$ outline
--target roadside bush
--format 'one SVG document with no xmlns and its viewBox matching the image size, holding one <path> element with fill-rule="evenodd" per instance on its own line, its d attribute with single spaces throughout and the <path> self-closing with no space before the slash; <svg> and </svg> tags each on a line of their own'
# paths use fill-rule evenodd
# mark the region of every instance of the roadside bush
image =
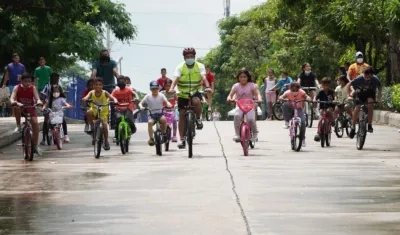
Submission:
<svg viewBox="0 0 400 235">
<path fill-rule="evenodd" d="M 393 86 L 392 85 L 393 105 L 395 110 L 398 111 L 400 110 L 400 84 L 398 84 Z"/>
<path fill-rule="evenodd" d="M 394 109 L 393 100 L 393 91 L 392 87 L 383 87 L 382 92 L 382 108 L 385 110 L 392 110 Z"/>
</svg>

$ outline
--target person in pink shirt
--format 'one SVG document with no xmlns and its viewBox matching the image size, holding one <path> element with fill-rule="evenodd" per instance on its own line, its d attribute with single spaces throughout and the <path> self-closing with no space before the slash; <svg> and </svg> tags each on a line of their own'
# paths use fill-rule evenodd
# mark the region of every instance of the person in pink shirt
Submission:
<svg viewBox="0 0 400 235">
<path fill-rule="evenodd" d="M 256 84 L 252 82 L 252 78 L 250 72 L 245 69 L 243 69 L 238 72 L 237 77 L 238 83 L 234 84 L 227 98 L 227 102 L 232 102 L 235 100 L 246 99 L 252 99 L 257 96 L 258 102 L 262 102 L 262 99 L 259 90 L 256 85 Z M 234 121 L 235 135 L 233 139 L 236 142 L 240 141 L 240 133 L 239 135 L 240 129 L 241 119 L 244 113 L 237 107 L 234 117 Z M 253 109 L 246 114 L 246 118 L 248 122 L 251 126 L 253 133 L 253 141 L 258 141 L 258 132 L 256 123 L 255 118 L 255 110 Z M 236 98 L 234 99 L 234 95 Z"/>
<path fill-rule="evenodd" d="M 289 128 L 289 121 L 293 118 L 294 112 L 293 101 L 306 99 L 307 100 L 311 101 L 311 98 L 307 95 L 305 91 L 301 89 L 300 84 L 296 82 L 292 82 L 289 87 L 290 89 L 283 93 L 279 98 L 280 101 L 286 100 L 290 101 L 284 103 L 282 108 L 283 110 L 283 114 L 285 122 L 285 129 Z M 298 102 L 296 105 L 297 113 L 299 117 L 300 117 L 302 122 L 305 122 L 305 117 L 303 109 L 304 105 L 304 102 Z M 305 129 L 304 127 L 303 146 L 304 148 L 305 146 Z"/>
<path fill-rule="evenodd" d="M 157 81 L 158 85 L 159 83 L 160 90 L 164 90 L 164 87 L 166 83 L 169 79 L 166 75 L 167 74 L 167 70 L 164 68 L 162 68 L 161 71 L 161 75 L 162 75 Z"/>
</svg>

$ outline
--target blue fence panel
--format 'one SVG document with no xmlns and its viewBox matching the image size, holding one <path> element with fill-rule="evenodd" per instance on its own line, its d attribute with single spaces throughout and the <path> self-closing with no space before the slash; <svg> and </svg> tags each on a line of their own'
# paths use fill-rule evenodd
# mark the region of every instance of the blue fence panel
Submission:
<svg viewBox="0 0 400 235">
<path fill-rule="evenodd" d="M 66 113 L 66 117 L 82 120 L 84 119 L 84 113 L 81 109 L 80 107 L 81 99 L 83 92 L 86 88 L 86 80 L 80 77 L 78 77 L 66 88 L 67 94 L 67 101 L 73 105 L 73 108 L 67 110 Z"/>
</svg>

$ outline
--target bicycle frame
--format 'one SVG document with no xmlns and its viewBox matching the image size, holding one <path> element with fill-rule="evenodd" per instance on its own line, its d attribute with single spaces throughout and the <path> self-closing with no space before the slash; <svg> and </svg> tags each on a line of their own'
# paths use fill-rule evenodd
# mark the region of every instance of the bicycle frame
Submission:
<svg viewBox="0 0 400 235">
<path fill-rule="evenodd" d="M 123 125 L 125 129 L 125 139 L 127 139 L 129 138 L 131 134 L 131 130 L 129 125 L 126 120 L 126 112 L 129 110 L 127 109 L 120 111 L 116 110 L 116 118 L 118 118 L 120 117 L 121 119 L 117 128 L 118 128 L 117 130 L 118 136 L 118 140 L 121 140 L 121 134 L 119 130 Z"/>
</svg>

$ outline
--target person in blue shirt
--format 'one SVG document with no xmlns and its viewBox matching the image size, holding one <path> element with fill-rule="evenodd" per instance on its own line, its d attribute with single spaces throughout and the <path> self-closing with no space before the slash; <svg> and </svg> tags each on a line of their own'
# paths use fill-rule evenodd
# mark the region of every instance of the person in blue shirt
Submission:
<svg viewBox="0 0 400 235">
<path fill-rule="evenodd" d="M 293 82 L 292 77 L 291 79 L 288 75 L 288 72 L 285 71 L 281 73 L 281 78 L 275 86 L 270 89 L 270 91 L 273 91 L 278 89 L 282 92 L 279 93 L 283 93 L 289 89 L 289 84 Z"/>
</svg>

